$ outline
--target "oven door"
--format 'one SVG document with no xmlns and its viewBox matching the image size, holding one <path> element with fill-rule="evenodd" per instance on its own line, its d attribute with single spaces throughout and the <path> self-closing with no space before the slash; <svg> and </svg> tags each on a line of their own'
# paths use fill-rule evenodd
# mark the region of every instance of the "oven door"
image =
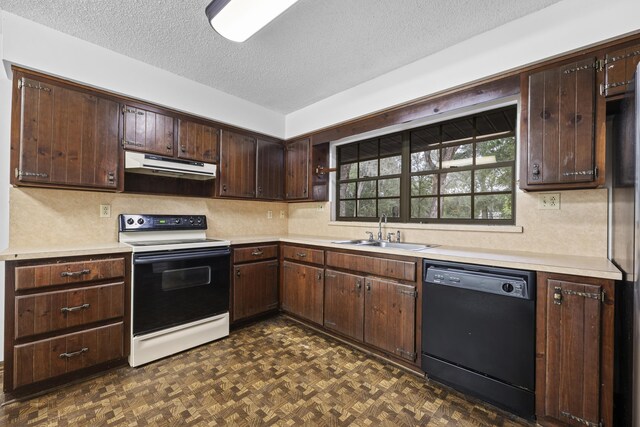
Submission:
<svg viewBox="0 0 640 427">
<path fill-rule="evenodd" d="M 230 249 L 227 247 L 211 249 L 148 252 L 133 256 L 133 336 L 140 335 L 195 321 L 228 312 L 229 308 L 230 266 Z"/>
</svg>

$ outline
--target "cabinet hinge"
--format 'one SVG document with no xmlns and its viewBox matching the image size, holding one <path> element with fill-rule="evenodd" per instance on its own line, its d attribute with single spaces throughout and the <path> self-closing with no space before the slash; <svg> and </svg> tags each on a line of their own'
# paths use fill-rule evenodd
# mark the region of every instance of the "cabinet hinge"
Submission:
<svg viewBox="0 0 640 427">
<path fill-rule="evenodd" d="M 415 361 L 416 357 L 416 353 L 414 352 L 410 352 L 401 348 L 397 348 L 396 350 L 396 354 L 397 353 L 401 356 L 412 361 Z"/>
<path fill-rule="evenodd" d="M 605 293 L 606 292 L 602 291 L 598 293 L 592 293 L 582 292 L 564 289 L 564 290 L 560 287 L 555 287 L 554 290 L 553 302 L 557 305 L 562 305 L 563 295 L 570 295 L 599 300 L 599 301 L 604 302 L 605 300 Z"/>
<path fill-rule="evenodd" d="M 40 90 L 47 92 L 51 92 L 51 88 L 43 86 L 39 83 L 35 84 L 27 83 L 26 78 L 23 77 L 18 80 L 18 89 L 22 89 L 24 87 L 33 89 Z"/>
<path fill-rule="evenodd" d="M 568 418 L 579 423 L 589 427 L 603 427 L 604 425 L 601 421 L 597 423 L 592 422 L 581 418 L 571 414 L 567 412 L 562 411 L 560 414 L 564 417 Z"/>
<path fill-rule="evenodd" d="M 597 59 L 594 64 L 594 67 L 597 72 L 604 70 L 604 67 L 606 63 L 607 62 L 601 59 Z"/>
<path fill-rule="evenodd" d="M 401 294 L 409 295 L 410 296 L 414 298 L 417 298 L 417 291 L 415 290 L 408 290 L 400 289 L 397 291 Z"/>
</svg>

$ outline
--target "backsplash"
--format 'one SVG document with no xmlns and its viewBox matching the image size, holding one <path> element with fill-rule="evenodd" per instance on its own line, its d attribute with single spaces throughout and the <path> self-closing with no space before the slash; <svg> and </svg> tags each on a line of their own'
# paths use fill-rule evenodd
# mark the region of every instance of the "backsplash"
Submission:
<svg viewBox="0 0 640 427">
<path fill-rule="evenodd" d="M 607 257 L 607 189 L 598 189 L 594 190 L 577 190 L 561 192 L 561 210 L 537 210 L 538 195 L 534 193 L 516 192 L 516 226 L 522 226 L 522 232 L 514 233 L 509 232 L 427 229 L 413 229 L 401 228 L 402 241 L 464 247 L 512 251 L 542 252 L 546 253 L 603 257 Z M 288 229 L 290 234 L 313 235 L 329 238 L 367 238 L 365 231 L 377 232 L 377 225 L 369 227 L 355 227 L 348 225 L 330 225 L 331 211 L 331 203 L 315 203 L 289 204 L 289 216 Z M 384 227 L 383 233 L 394 232 L 399 228 L 390 223 Z"/>
<path fill-rule="evenodd" d="M 10 218 L 9 247 L 16 248 L 62 245 L 67 246 L 77 244 L 108 243 L 117 241 L 117 218 L 120 213 L 172 214 L 199 214 L 206 215 L 208 220 L 208 232 L 209 237 L 224 236 L 278 235 L 287 234 L 287 218 L 280 219 L 280 210 L 287 212 L 287 204 L 279 202 L 265 202 L 123 194 L 66 190 L 23 188 L 10 188 Z M 111 218 L 99 218 L 99 204 L 111 204 Z M 267 219 L 267 210 L 273 210 L 273 219 Z"/>
</svg>

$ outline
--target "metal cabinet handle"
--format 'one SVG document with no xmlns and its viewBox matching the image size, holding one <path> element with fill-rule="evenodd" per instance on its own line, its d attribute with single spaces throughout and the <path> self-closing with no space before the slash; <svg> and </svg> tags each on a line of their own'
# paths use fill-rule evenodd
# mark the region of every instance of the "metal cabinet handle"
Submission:
<svg viewBox="0 0 640 427">
<path fill-rule="evenodd" d="M 236 272 L 236 277 L 240 277 L 241 275 L 240 269 L 237 269 Z"/>
<path fill-rule="evenodd" d="M 259 248 L 256 248 L 251 254 L 251 255 L 256 256 L 261 256 L 265 253 Z"/>
<path fill-rule="evenodd" d="M 356 283 L 356 289 L 359 290 L 362 288 L 362 284 L 360 280 L 359 279 Z"/>
<path fill-rule="evenodd" d="M 114 183 L 115 181 L 115 173 L 113 171 L 109 171 L 108 173 L 107 171 L 107 181 L 110 183 Z"/>
<path fill-rule="evenodd" d="M 536 163 L 532 165 L 532 177 L 534 180 L 538 180 L 540 176 L 541 171 L 540 170 L 540 165 Z"/>
<path fill-rule="evenodd" d="M 298 251 L 297 256 L 301 258 L 304 258 L 308 255 L 305 253 L 299 252 Z"/>
<path fill-rule="evenodd" d="M 173 148 L 173 146 L 171 145 L 167 145 L 166 148 L 168 150 L 172 150 Z"/>
<path fill-rule="evenodd" d="M 228 185 L 224 184 L 222 186 L 222 191 L 226 192 L 227 190 L 227 186 Z"/>
<path fill-rule="evenodd" d="M 79 355 L 88 351 L 89 351 L 89 348 L 85 347 L 80 350 L 73 352 L 66 352 L 59 355 L 59 358 L 70 358 Z"/>
<path fill-rule="evenodd" d="M 61 272 L 61 277 L 71 277 L 85 275 L 90 274 L 91 270 L 89 269 L 83 269 L 83 270 L 72 272 L 66 272 L 68 271 Z"/>
<path fill-rule="evenodd" d="M 180 149 L 182 153 L 185 153 L 186 152 L 186 148 L 185 145 L 181 145 L 181 148 Z"/>
<path fill-rule="evenodd" d="M 366 290 L 369 291 L 371 290 L 371 284 L 372 283 L 368 282 L 366 284 Z"/>
<path fill-rule="evenodd" d="M 317 275 L 317 279 L 320 280 L 322 280 L 322 273 L 319 272 Z"/>
<path fill-rule="evenodd" d="M 91 306 L 90 305 L 89 303 L 85 303 L 83 304 L 78 306 L 70 307 L 63 307 L 59 310 L 63 313 L 73 312 L 85 309 L 87 309 Z"/>
</svg>

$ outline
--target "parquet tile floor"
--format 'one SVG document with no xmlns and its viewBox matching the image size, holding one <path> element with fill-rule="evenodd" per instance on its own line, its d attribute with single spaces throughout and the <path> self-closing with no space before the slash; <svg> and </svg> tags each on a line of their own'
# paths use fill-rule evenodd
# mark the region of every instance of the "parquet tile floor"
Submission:
<svg viewBox="0 0 640 427">
<path fill-rule="evenodd" d="M 120 368 L 105 375 L 22 402 L 9 403 L 0 408 L 0 425 L 39 426 L 201 426 L 233 425 L 244 426 L 278 425 L 287 426 L 309 425 L 331 426 L 530 426 L 530 424 L 455 392 L 366 355 L 284 317 L 276 317 L 233 332 L 230 337 L 139 368 Z"/>
</svg>

